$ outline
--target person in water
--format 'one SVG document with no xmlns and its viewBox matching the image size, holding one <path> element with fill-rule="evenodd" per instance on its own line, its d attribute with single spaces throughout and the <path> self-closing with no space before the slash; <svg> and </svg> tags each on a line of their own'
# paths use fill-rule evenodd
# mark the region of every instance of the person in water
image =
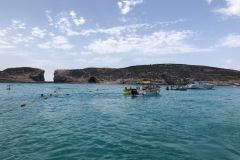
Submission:
<svg viewBox="0 0 240 160">
<path fill-rule="evenodd" d="M 9 84 L 8 86 L 7 84 L 7 90 L 10 90 L 11 89 Z"/>
</svg>

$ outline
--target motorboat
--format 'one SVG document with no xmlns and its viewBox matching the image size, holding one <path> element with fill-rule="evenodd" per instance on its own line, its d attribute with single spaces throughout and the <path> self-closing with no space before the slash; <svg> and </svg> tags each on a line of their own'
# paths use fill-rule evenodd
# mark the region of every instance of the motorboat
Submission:
<svg viewBox="0 0 240 160">
<path fill-rule="evenodd" d="M 142 89 L 143 92 L 145 92 L 144 95 L 155 95 L 160 93 L 160 86 L 148 85 L 150 86 L 144 86 Z"/>
<path fill-rule="evenodd" d="M 190 83 L 185 86 L 185 88 L 190 89 L 213 89 L 214 88 L 214 84 L 208 83 L 201 81 L 194 81 Z"/>
<path fill-rule="evenodd" d="M 126 88 L 123 90 L 123 94 L 126 95 L 141 96 L 146 95 L 144 96 L 152 95 L 156 95 L 160 93 L 160 86 L 148 85 L 149 86 L 143 86 L 142 88 L 138 87 L 134 88 L 129 87 L 131 88 L 124 87 Z"/>
<path fill-rule="evenodd" d="M 166 89 L 167 90 L 172 90 L 181 91 L 185 91 L 188 89 L 184 86 L 169 86 L 171 87 L 167 86 Z"/>
</svg>

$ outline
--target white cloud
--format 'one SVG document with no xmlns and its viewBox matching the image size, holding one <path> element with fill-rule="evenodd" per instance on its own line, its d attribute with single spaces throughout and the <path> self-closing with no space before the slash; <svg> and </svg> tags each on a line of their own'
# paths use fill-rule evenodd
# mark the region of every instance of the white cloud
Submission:
<svg viewBox="0 0 240 160">
<path fill-rule="evenodd" d="M 6 36 L 8 33 L 9 32 L 5 29 L 1 30 L 0 31 L 0 37 Z"/>
<path fill-rule="evenodd" d="M 75 11 L 71 11 L 69 14 L 72 18 L 72 19 L 76 26 L 79 26 L 85 23 L 85 19 L 83 17 L 77 18 L 76 17 L 77 13 L 76 15 Z"/>
<path fill-rule="evenodd" d="M 213 0 L 206 0 L 209 5 L 211 4 Z"/>
<path fill-rule="evenodd" d="M 157 22 L 156 25 L 168 26 L 171 25 L 181 23 L 186 21 L 186 19 L 180 18 L 181 19 L 171 21 L 167 21 Z M 155 26 L 155 25 L 154 24 L 154 26 Z"/>
<path fill-rule="evenodd" d="M 77 59 L 74 60 L 81 63 L 86 63 L 87 61 L 86 60 L 82 58 L 79 58 Z"/>
<path fill-rule="evenodd" d="M 90 63 L 97 64 L 102 66 L 108 64 L 114 64 L 119 63 L 122 59 L 121 58 L 107 57 L 96 57 L 89 61 Z"/>
<path fill-rule="evenodd" d="M 174 60 L 173 59 L 168 57 L 164 58 L 156 57 L 155 56 L 151 57 L 147 56 L 148 57 L 140 57 L 134 58 L 132 59 L 132 63 L 135 65 L 145 65 L 154 64 L 165 63 L 163 64 L 170 63 L 174 63 Z M 146 60 L 147 58 L 147 62 Z"/>
<path fill-rule="evenodd" d="M 50 11 L 46 11 L 46 15 L 48 19 L 49 25 L 52 26 L 60 32 L 66 34 L 68 36 L 73 36 L 80 35 L 79 28 L 79 26 L 84 24 L 87 21 L 83 18 L 85 17 L 77 17 L 77 13 L 74 11 L 65 12 L 61 12 L 54 17 L 51 17 L 50 15 Z"/>
<path fill-rule="evenodd" d="M 53 37 L 51 41 L 43 43 L 38 45 L 39 48 L 46 49 L 52 49 L 50 48 L 57 49 L 70 50 L 75 47 L 71 44 L 69 42 L 67 38 L 63 36 L 55 36 L 57 37 Z"/>
<path fill-rule="evenodd" d="M 66 29 L 67 31 L 70 27 L 71 29 L 71 25 L 69 21 L 66 17 L 63 17 L 59 19 L 60 20 L 56 22 L 55 27 L 57 28 L 62 32 L 66 32 Z"/>
<path fill-rule="evenodd" d="M 107 29 L 101 28 L 92 29 L 86 30 L 82 30 L 79 34 L 84 36 L 88 36 L 92 34 L 98 34 L 96 33 L 106 34 L 110 35 L 119 36 L 123 34 L 134 34 L 138 32 L 141 32 L 141 34 L 143 30 L 147 30 L 152 29 L 156 27 L 159 27 L 159 25 L 163 26 L 167 26 L 179 23 L 181 23 L 187 21 L 184 19 L 177 19 L 179 20 L 169 21 L 163 21 L 157 22 L 153 24 L 141 23 L 137 24 L 127 25 L 120 26 L 108 28 Z"/>
<path fill-rule="evenodd" d="M 44 49 L 48 49 L 53 48 L 51 46 L 51 42 L 44 42 L 46 43 L 38 44 L 38 47 Z"/>
<path fill-rule="evenodd" d="M 73 19 L 74 22 L 76 26 L 79 26 L 85 23 L 85 19 L 82 17 L 78 18 L 80 19 Z"/>
<path fill-rule="evenodd" d="M 67 35 L 70 36 L 76 36 L 82 34 L 80 32 L 74 31 L 70 29 L 67 29 L 66 32 Z"/>
<path fill-rule="evenodd" d="M 78 58 L 75 59 L 76 62 L 81 63 L 82 66 L 89 67 L 97 67 L 95 66 L 102 67 L 113 66 L 117 66 L 122 60 L 122 58 L 114 57 L 106 56 L 104 57 L 95 57 L 90 59 Z"/>
<path fill-rule="evenodd" d="M 48 35 L 52 37 L 55 36 L 53 32 L 49 32 Z"/>
<path fill-rule="evenodd" d="M 43 68 L 47 66 L 55 66 L 55 67 L 59 65 L 58 63 L 51 61 L 43 59 L 40 59 L 36 60 L 30 60 L 34 63 L 32 64 L 34 67 Z"/>
<path fill-rule="evenodd" d="M 26 24 L 24 23 L 20 20 L 12 20 L 12 24 L 11 28 L 16 29 L 26 29 Z"/>
<path fill-rule="evenodd" d="M 35 38 L 31 36 L 24 36 L 21 34 L 17 34 L 17 36 L 11 37 L 13 43 L 17 44 L 19 43 L 26 42 L 24 43 L 29 43 L 31 41 L 35 40 Z"/>
<path fill-rule="evenodd" d="M 5 41 L 0 38 L 0 49 L 6 49 L 15 48 L 15 46 L 13 46 L 7 42 Z"/>
<path fill-rule="evenodd" d="M 240 47 L 240 35 L 236 34 L 231 34 L 221 40 L 220 46 L 225 47 L 233 48 L 236 47 Z"/>
<path fill-rule="evenodd" d="M 122 14 L 125 15 L 131 11 L 133 7 L 137 5 L 138 4 L 144 3 L 143 2 L 143 0 L 123 0 L 118 2 L 118 6 L 121 11 Z"/>
<path fill-rule="evenodd" d="M 109 28 L 107 29 L 100 28 L 94 29 L 80 31 L 82 32 L 80 34 L 85 36 L 89 36 L 91 34 L 96 33 L 94 34 L 99 33 L 103 33 L 105 34 L 118 36 L 122 34 L 123 33 L 132 33 L 130 34 L 137 32 L 139 28 L 140 29 L 146 27 L 146 28 L 150 26 L 147 24 L 135 24 L 133 25 L 121 26 Z"/>
<path fill-rule="evenodd" d="M 45 11 L 48 21 L 50 26 L 53 26 L 53 19 L 50 15 L 51 11 Z"/>
<path fill-rule="evenodd" d="M 8 51 L 10 50 L 4 51 L 5 50 L 0 50 L 0 55 L 3 54 L 5 54 L 13 56 L 25 57 L 29 56 L 29 53 L 25 52 L 27 51 L 16 50 L 12 51 L 14 50 Z"/>
<path fill-rule="evenodd" d="M 215 13 L 220 14 L 224 16 L 235 16 L 240 17 L 240 0 L 225 0 L 226 4 L 226 7 L 224 8 L 219 8 L 214 10 Z"/>
<path fill-rule="evenodd" d="M 233 60 L 232 59 L 228 59 L 223 62 L 228 65 L 229 65 L 233 64 Z"/>
<path fill-rule="evenodd" d="M 34 27 L 33 29 L 32 27 L 32 33 L 31 31 L 32 36 L 37 37 L 44 38 L 44 37 L 46 34 L 46 30 L 45 29 L 43 30 L 38 27 Z"/>
<path fill-rule="evenodd" d="M 76 14 L 77 15 L 75 11 L 70 11 L 69 15 L 73 18 L 76 18 Z"/>
<path fill-rule="evenodd" d="M 181 31 L 155 32 L 151 35 L 137 36 L 136 35 L 121 37 L 111 37 L 104 40 L 98 39 L 100 40 L 96 40 L 87 46 L 83 47 L 86 49 L 91 52 L 97 53 L 100 54 L 123 53 L 127 53 L 148 54 L 165 54 L 190 53 L 197 52 L 210 51 L 210 49 L 201 49 L 187 43 L 186 40 L 196 36 L 198 34 L 188 30 L 183 30 L 185 31 Z"/>
<path fill-rule="evenodd" d="M 124 17 L 119 17 L 119 19 L 117 19 L 121 22 L 125 22 L 124 23 L 131 20 L 128 19 L 130 18 L 127 18 L 123 16 Z"/>
<path fill-rule="evenodd" d="M 93 53 L 89 52 L 80 52 L 80 55 L 87 56 L 87 55 L 91 55 Z"/>
<path fill-rule="evenodd" d="M 33 37 L 28 37 L 23 35 L 22 33 L 26 32 L 24 31 L 16 31 L 20 29 L 23 30 L 25 30 L 27 25 L 20 20 L 12 20 L 11 23 L 12 23 L 11 26 L 8 27 L 2 30 L 0 30 L 0 38 L 3 37 L 5 41 L 1 40 L 1 48 L 12 48 L 17 47 L 12 45 L 11 44 L 7 42 L 9 42 L 17 44 L 21 42 L 28 42 L 34 39 Z M 10 36 L 10 35 L 14 35 L 15 36 Z"/>
<path fill-rule="evenodd" d="M 72 24 L 71 24 L 69 19 L 66 17 L 62 17 L 56 22 L 55 27 L 55 28 L 59 29 L 60 32 L 65 33 L 69 36 L 73 36 L 81 34 L 79 32 L 75 31 L 72 30 Z"/>
</svg>

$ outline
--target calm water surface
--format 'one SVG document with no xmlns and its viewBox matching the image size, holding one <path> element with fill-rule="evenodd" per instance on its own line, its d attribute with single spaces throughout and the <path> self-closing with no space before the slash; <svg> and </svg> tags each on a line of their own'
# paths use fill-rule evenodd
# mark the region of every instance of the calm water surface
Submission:
<svg viewBox="0 0 240 160">
<path fill-rule="evenodd" d="M 31 159 L 35 160 L 52 159 L 67 159 L 71 160 L 84 159 L 174 159 L 194 159 L 198 160 L 213 159 L 225 160 L 240 159 L 240 87 L 217 87 L 213 90 L 165 91 L 166 86 L 162 86 L 161 94 L 157 96 L 145 97 L 138 97 L 124 96 L 122 92 L 125 86 L 123 85 L 92 85 L 70 84 L 12 84 L 11 90 L 6 90 L 8 84 L 0 84 L 0 160 L 24 160 Z M 25 103 L 27 107 L 20 107 Z M 40 95 L 44 94 L 45 98 Z"/>
</svg>

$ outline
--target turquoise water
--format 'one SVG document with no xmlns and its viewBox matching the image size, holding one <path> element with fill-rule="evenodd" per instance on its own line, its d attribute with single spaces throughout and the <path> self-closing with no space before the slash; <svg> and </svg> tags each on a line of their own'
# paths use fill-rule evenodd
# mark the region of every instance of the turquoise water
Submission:
<svg viewBox="0 0 240 160">
<path fill-rule="evenodd" d="M 226 87 L 217 87 L 213 90 L 165 91 L 166 86 L 162 86 L 161 95 L 148 97 L 137 97 L 125 96 L 121 93 L 126 85 L 93 85 L 71 84 L 12 84 L 11 90 L 6 90 L 8 84 L 0 84 L 0 160 L 23 160 L 32 159 L 36 160 L 51 159 L 72 159 L 145 159 L 219 159 L 240 159 L 240 88 Z M 48 97 L 47 99 L 40 96 L 42 94 Z M 25 107 L 20 106 L 25 103 Z"/>
</svg>

